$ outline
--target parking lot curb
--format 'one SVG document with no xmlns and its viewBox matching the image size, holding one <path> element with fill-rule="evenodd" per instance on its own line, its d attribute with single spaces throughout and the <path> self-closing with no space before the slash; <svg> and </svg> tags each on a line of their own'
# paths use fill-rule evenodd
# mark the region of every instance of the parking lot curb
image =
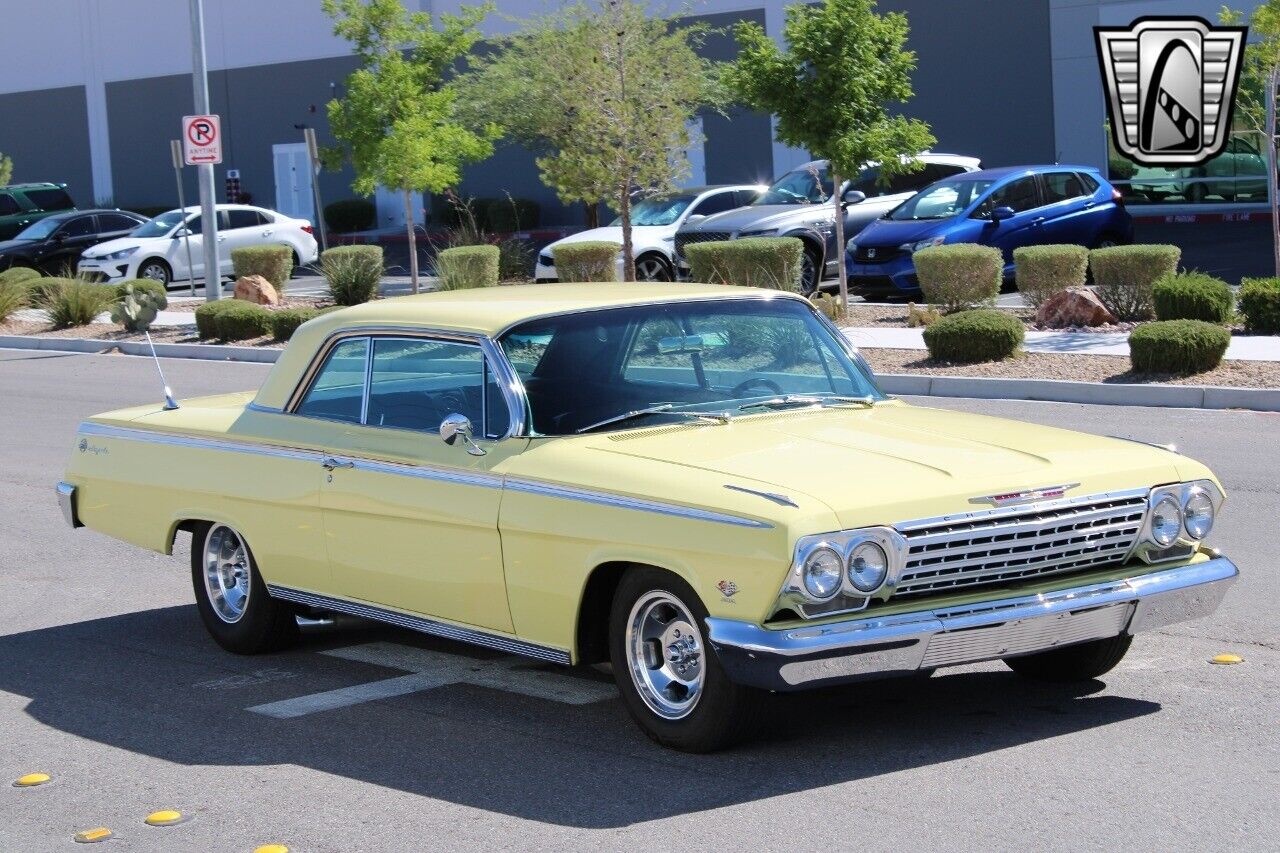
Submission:
<svg viewBox="0 0 1280 853">
<path fill-rule="evenodd" d="M 0 348 L 62 352 L 86 353 L 90 354 L 116 352 L 128 355 L 150 356 L 150 349 L 145 342 L 70 338 L 53 338 L 34 336 L 10 336 L 0 335 Z M 279 357 L 282 349 L 206 344 L 185 344 L 155 343 L 156 354 L 161 357 L 264 363 L 274 363 Z"/>
</svg>

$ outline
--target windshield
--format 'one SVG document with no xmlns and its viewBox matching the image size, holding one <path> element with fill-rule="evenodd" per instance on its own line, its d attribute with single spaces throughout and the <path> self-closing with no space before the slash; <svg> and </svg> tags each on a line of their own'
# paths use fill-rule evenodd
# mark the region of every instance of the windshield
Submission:
<svg viewBox="0 0 1280 853">
<path fill-rule="evenodd" d="M 808 167 L 802 168 L 786 173 L 757 198 L 753 204 L 758 205 L 803 204 L 818 204 L 828 202 L 832 194 L 832 181 L 826 168 Z"/>
<path fill-rule="evenodd" d="M 874 402 L 883 399 L 868 369 L 804 303 L 797 300 L 752 298 L 624 307 L 539 319 L 517 326 L 499 340 L 504 352 L 522 379 L 528 399 L 532 432 L 536 435 L 572 435 L 583 431 L 624 429 L 696 419 L 705 422 L 758 413 L 766 408 L 820 404 L 824 396 L 833 404 Z"/>
<path fill-rule="evenodd" d="M 942 181 L 930 186 L 913 196 L 888 214 L 887 218 L 893 220 L 926 220 L 941 219 L 959 215 L 992 186 L 993 180 L 961 180 Z"/>
<path fill-rule="evenodd" d="M 162 214 L 146 222 L 130 233 L 130 236 L 141 237 L 157 237 L 166 236 L 171 230 L 185 219 L 186 215 L 182 210 L 174 210 Z"/>
<path fill-rule="evenodd" d="M 15 240 L 45 240 L 65 221 L 61 218 L 55 217 L 47 217 L 32 224 L 15 236 Z"/>
<path fill-rule="evenodd" d="M 671 197 L 644 199 L 631 207 L 632 226 L 664 226 L 673 224 L 695 199 L 691 194 Z M 616 227 L 621 225 L 621 217 L 613 219 L 611 225 Z"/>
</svg>

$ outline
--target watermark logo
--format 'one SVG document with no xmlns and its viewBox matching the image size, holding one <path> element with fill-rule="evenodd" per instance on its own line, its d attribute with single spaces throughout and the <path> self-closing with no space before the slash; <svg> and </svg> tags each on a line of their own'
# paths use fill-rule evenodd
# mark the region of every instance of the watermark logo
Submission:
<svg viewBox="0 0 1280 853">
<path fill-rule="evenodd" d="M 1203 19 L 1192 17 L 1143 17 L 1128 27 L 1094 27 L 1101 73 L 1108 93 L 1107 105 L 1114 145 L 1123 155 L 1140 164 L 1150 166 L 1184 166 L 1200 164 L 1222 152 L 1226 145 L 1248 27 L 1213 26 Z"/>
</svg>

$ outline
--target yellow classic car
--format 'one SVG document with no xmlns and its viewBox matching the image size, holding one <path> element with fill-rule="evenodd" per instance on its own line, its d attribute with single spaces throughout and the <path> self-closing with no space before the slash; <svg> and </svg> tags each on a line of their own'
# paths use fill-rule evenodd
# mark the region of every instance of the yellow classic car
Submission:
<svg viewBox="0 0 1280 853">
<path fill-rule="evenodd" d="M 203 623 L 222 648 L 247 655 L 281 648 L 298 636 L 298 615 L 349 614 L 563 665 L 609 662 L 626 707 L 645 732 L 663 744 L 686 750 L 718 749 L 749 731 L 762 694 L 998 659 L 1028 678 L 1093 679 L 1119 663 L 1136 632 L 1210 614 L 1238 573 L 1233 563 L 1203 544 L 1223 501 L 1223 490 L 1206 467 L 1163 447 L 906 404 L 882 393 L 856 349 L 803 298 L 782 292 L 686 284 L 555 284 L 440 293 L 384 300 L 323 315 L 301 326 L 258 391 L 108 412 L 82 423 L 59 496 L 67 520 L 155 551 L 171 554 L 177 532 L 190 532 L 192 584 Z"/>
</svg>

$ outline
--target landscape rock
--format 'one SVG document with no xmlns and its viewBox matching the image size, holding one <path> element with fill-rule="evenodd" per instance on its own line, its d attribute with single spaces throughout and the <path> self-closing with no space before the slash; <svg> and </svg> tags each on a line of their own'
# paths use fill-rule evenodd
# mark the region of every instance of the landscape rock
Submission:
<svg viewBox="0 0 1280 853">
<path fill-rule="evenodd" d="M 1038 309 L 1035 316 L 1036 325 L 1049 328 L 1062 328 L 1076 326 L 1092 327 L 1116 323 L 1117 319 L 1102 303 L 1092 290 L 1085 288 L 1073 288 L 1051 295 Z"/>
<path fill-rule="evenodd" d="M 271 283 L 262 276 L 252 275 L 237 279 L 234 289 L 234 299 L 246 301 L 262 305 L 279 305 L 281 301 L 280 295 Z"/>
</svg>

